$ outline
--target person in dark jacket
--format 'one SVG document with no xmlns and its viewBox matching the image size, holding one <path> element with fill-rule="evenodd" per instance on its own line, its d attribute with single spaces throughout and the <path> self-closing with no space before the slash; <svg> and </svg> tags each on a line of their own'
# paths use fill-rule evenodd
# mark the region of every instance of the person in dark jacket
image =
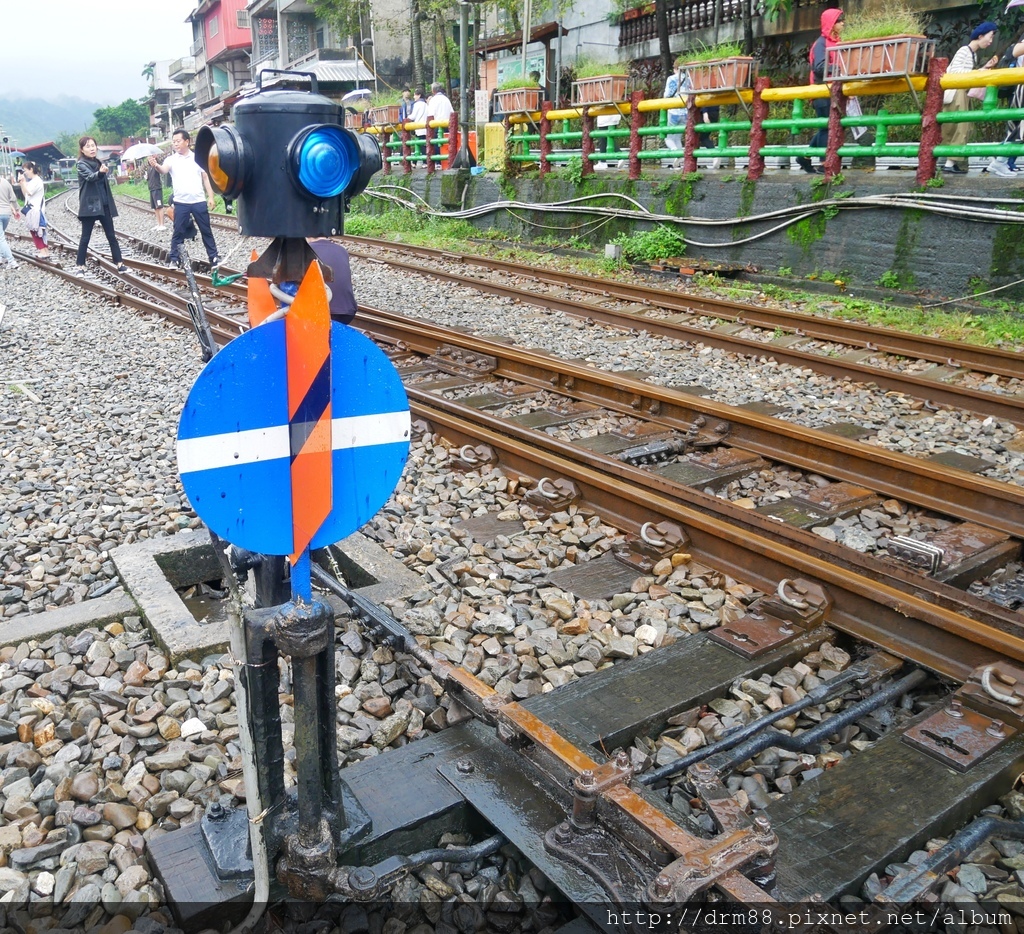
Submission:
<svg viewBox="0 0 1024 934">
<path fill-rule="evenodd" d="M 121 251 L 115 235 L 113 219 L 118 213 L 109 186 L 107 165 L 100 162 L 97 157 L 97 145 L 94 138 L 86 136 L 79 139 L 79 158 L 76 165 L 79 185 L 79 198 L 78 215 L 81 221 L 82 231 L 76 259 L 76 274 L 81 275 L 86 272 L 85 259 L 94 226 L 97 220 L 102 227 L 111 250 L 111 256 L 119 272 L 127 272 L 127 267 L 123 264 Z"/>
</svg>

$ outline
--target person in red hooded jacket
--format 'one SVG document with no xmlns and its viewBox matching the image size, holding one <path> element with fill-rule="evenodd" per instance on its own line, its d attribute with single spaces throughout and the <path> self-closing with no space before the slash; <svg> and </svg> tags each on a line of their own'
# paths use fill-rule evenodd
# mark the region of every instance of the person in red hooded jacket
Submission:
<svg viewBox="0 0 1024 934">
<path fill-rule="evenodd" d="M 810 84 L 824 83 L 824 75 L 831 48 L 839 42 L 845 21 L 844 13 L 840 8 L 825 9 L 821 14 L 820 25 L 821 34 L 811 47 L 809 54 L 810 72 Z M 830 98 L 814 98 L 812 105 L 817 116 L 827 118 L 830 110 Z M 817 130 L 808 144 L 812 147 L 826 147 L 828 138 L 828 131 L 826 126 Z M 808 157 L 802 156 L 797 158 L 797 163 L 803 171 L 812 174 L 819 174 L 823 171 L 820 166 L 814 166 Z"/>
</svg>

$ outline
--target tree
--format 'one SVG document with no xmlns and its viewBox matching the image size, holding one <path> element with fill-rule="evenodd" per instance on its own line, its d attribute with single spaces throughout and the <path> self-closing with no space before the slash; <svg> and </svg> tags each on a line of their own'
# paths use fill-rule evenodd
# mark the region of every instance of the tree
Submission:
<svg viewBox="0 0 1024 934">
<path fill-rule="evenodd" d="M 66 157 L 77 157 L 78 153 L 78 140 L 84 135 L 88 135 L 88 131 L 65 131 L 55 135 L 54 144 Z"/>
<path fill-rule="evenodd" d="M 364 0 L 311 0 L 315 13 L 335 28 L 340 35 L 361 39 Z"/>
<path fill-rule="evenodd" d="M 670 44 L 667 11 L 667 0 L 655 0 L 656 29 L 659 43 L 659 57 L 662 70 L 665 77 L 673 72 L 673 64 Z"/>
<path fill-rule="evenodd" d="M 94 112 L 95 126 L 102 133 L 112 135 L 118 139 L 125 137 L 139 135 L 149 127 L 149 112 L 146 106 L 135 100 L 127 99 L 118 105 L 99 109 Z"/>
</svg>

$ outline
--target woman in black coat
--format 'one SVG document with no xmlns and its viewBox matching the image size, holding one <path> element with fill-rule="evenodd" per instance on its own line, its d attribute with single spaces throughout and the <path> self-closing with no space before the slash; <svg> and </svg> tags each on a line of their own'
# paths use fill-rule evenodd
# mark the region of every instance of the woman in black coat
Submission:
<svg viewBox="0 0 1024 934">
<path fill-rule="evenodd" d="M 86 272 L 85 259 L 94 226 L 97 220 L 102 227 L 110 247 L 113 261 L 117 266 L 119 272 L 127 272 L 127 267 L 123 265 L 121 251 L 115 235 L 113 219 L 118 213 L 109 187 L 108 167 L 97 159 L 97 143 L 92 137 L 82 137 L 79 141 L 79 158 L 76 165 L 79 185 L 79 202 L 78 213 L 82 226 L 82 232 L 77 254 L 76 273 L 80 275 Z"/>
</svg>

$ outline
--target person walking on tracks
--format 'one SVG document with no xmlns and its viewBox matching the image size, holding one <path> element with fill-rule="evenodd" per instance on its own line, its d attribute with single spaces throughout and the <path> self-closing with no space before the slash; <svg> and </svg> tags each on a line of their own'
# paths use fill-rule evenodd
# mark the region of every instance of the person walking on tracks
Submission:
<svg viewBox="0 0 1024 934">
<path fill-rule="evenodd" d="M 146 176 L 151 205 L 154 210 L 157 223 L 152 229 L 162 231 L 166 229 L 164 214 L 165 210 L 162 174 L 155 168 L 151 166 L 147 169 Z"/>
<path fill-rule="evenodd" d="M 19 266 L 12 253 L 6 239 L 5 232 L 12 216 L 16 218 L 20 216 L 20 208 L 13 187 L 8 179 L 0 176 L 0 259 L 7 269 L 14 269 Z"/>
<path fill-rule="evenodd" d="M 26 202 L 22 214 L 36 248 L 36 258 L 49 261 L 50 257 L 48 248 L 47 225 L 44 211 L 45 191 L 43 180 L 39 177 L 37 164 L 31 161 L 25 161 L 21 167 L 20 187 Z"/>
<path fill-rule="evenodd" d="M 108 166 L 97 158 L 98 147 L 94 138 L 84 135 L 79 141 L 79 157 L 76 165 L 79 195 L 78 210 L 82 231 L 76 258 L 76 274 L 84 275 L 86 271 L 85 261 L 94 225 L 99 221 L 111 250 L 111 256 L 119 272 L 127 272 L 115 233 L 113 219 L 118 213 L 109 185 Z"/>
<path fill-rule="evenodd" d="M 148 159 L 149 165 L 161 173 L 171 175 L 174 206 L 174 226 L 171 240 L 169 261 L 172 266 L 180 264 L 180 252 L 189 218 L 193 218 L 199 229 L 211 266 L 218 266 L 220 259 L 211 229 L 209 211 L 214 205 L 214 195 L 208 176 L 197 164 L 190 147 L 190 134 L 181 127 L 172 133 L 172 152 L 161 165 L 152 155 Z"/>
</svg>

